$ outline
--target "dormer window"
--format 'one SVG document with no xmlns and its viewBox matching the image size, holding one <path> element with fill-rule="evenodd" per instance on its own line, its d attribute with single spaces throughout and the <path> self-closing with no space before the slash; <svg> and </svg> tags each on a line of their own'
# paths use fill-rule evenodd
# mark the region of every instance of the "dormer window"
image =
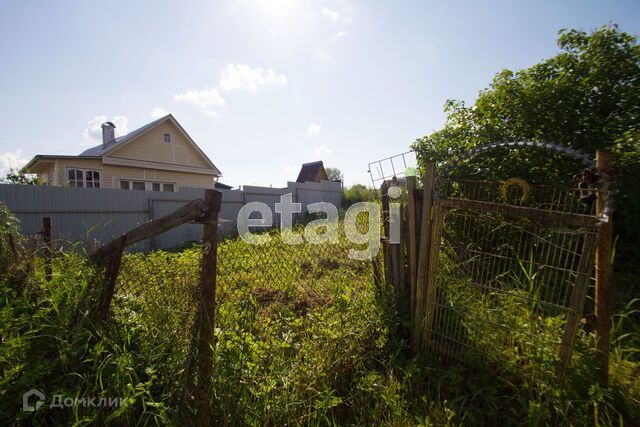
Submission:
<svg viewBox="0 0 640 427">
<path fill-rule="evenodd" d="M 167 143 L 171 143 L 171 135 L 168 133 L 164 133 L 164 142 Z"/>
</svg>

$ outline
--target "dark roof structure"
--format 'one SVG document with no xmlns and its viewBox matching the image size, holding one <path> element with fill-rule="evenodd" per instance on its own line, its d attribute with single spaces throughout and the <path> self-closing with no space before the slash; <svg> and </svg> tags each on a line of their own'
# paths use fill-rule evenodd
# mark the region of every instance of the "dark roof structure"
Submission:
<svg viewBox="0 0 640 427">
<path fill-rule="evenodd" d="M 216 189 L 231 190 L 233 187 L 229 185 L 225 184 L 221 182 L 216 181 L 214 184 L 214 188 Z"/>
<path fill-rule="evenodd" d="M 329 180 L 322 161 L 317 161 L 315 162 L 307 163 L 303 164 L 298 176 L 296 182 L 300 183 L 309 182 L 319 182 L 322 180 Z"/>
</svg>

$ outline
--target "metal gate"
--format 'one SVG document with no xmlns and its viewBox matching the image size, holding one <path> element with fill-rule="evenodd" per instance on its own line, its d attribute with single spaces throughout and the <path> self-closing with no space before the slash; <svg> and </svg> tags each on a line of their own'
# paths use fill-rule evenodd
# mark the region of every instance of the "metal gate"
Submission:
<svg viewBox="0 0 640 427">
<path fill-rule="evenodd" d="M 520 366 L 544 365 L 554 369 L 558 378 L 563 378 L 569 365 L 592 277 L 598 228 L 608 222 L 611 201 L 608 178 L 597 169 L 592 159 L 581 152 L 558 145 L 535 143 L 506 143 L 480 147 L 459 160 L 465 163 L 479 154 L 497 148 L 516 148 L 523 146 L 545 149 L 571 156 L 585 167 L 573 183 L 547 185 L 530 183 L 518 177 L 501 180 L 476 180 L 450 174 L 457 165 L 445 165 L 436 171 L 435 165 L 427 165 L 422 193 L 412 189 L 416 180 L 407 179 L 408 203 L 406 213 L 407 242 L 399 243 L 406 246 L 411 289 L 412 347 L 414 351 L 424 350 L 462 361 L 510 353 L 503 360 L 515 361 Z"/>
<path fill-rule="evenodd" d="M 443 198 L 436 204 L 435 228 L 441 237 L 438 257 L 439 263 L 435 294 L 425 320 L 426 341 L 431 349 L 456 357 L 466 350 L 487 354 L 481 350 L 498 345 L 523 355 L 536 355 L 539 360 L 558 362 L 557 375 L 563 376 L 568 364 L 572 346 L 580 321 L 593 267 L 597 220 L 594 216 L 567 212 L 558 209 L 569 207 L 576 196 L 571 189 L 533 187 L 537 197 L 530 194 L 526 199 L 519 192 L 515 197 L 534 206 L 521 206 L 482 199 L 501 199 L 495 195 L 506 185 L 494 182 L 475 182 L 457 181 L 457 191 L 449 197 Z M 546 342 L 551 338 L 557 342 L 558 348 L 551 354 L 535 354 L 546 346 L 536 344 Z M 551 207 L 551 194 L 570 203 Z M 478 318 L 478 313 L 485 313 L 484 318 Z M 466 313 L 474 313 L 473 319 Z"/>
</svg>

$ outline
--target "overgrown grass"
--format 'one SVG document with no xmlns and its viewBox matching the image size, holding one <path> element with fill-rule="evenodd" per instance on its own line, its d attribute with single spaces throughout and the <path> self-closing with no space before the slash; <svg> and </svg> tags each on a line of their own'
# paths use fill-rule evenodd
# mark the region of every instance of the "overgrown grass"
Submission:
<svg viewBox="0 0 640 427">
<path fill-rule="evenodd" d="M 417 358 L 409 357 L 405 343 L 397 336 L 398 322 L 389 291 L 376 285 L 371 264 L 352 261 L 343 256 L 343 247 L 322 249 L 286 245 L 276 239 L 258 249 L 233 238 L 220 244 L 217 327 L 214 354 L 214 396 L 211 403 L 217 424 L 327 424 L 448 425 L 471 424 L 543 425 L 547 424 L 602 425 L 634 424 L 640 417 L 640 392 L 637 330 L 628 315 L 639 307 L 634 300 L 615 318 L 610 387 L 601 389 L 595 382 L 592 331 L 581 329 L 576 347 L 576 358 L 565 385 L 558 385 L 553 378 L 557 341 L 558 318 L 532 320 L 533 307 L 504 301 L 502 312 L 489 312 L 481 296 L 469 294 L 469 287 L 450 287 L 451 299 L 462 308 L 468 334 L 483 321 L 509 322 L 527 334 L 520 340 L 535 338 L 530 346 L 503 345 L 491 334 L 469 342 L 486 356 L 476 358 L 471 351 L 463 363 L 425 353 Z M 198 246 L 176 253 L 159 252 L 125 255 L 110 322 L 97 326 L 84 314 L 74 328 L 69 326 L 77 312 L 85 313 L 84 289 L 90 284 L 91 270 L 82 256 L 69 252 L 56 254 L 53 280 L 46 284 L 38 257 L 25 285 L 18 287 L 5 276 L 0 287 L 0 424 L 77 424 L 190 424 L 191 402 L 185 386 L 189 374 L 200 255 Z M 21 412 L 22 394 L 35 387 L 49 396 L 60 395 L 66 398 L 117 397 L 124 399 L 120 407 L 87 407 L 80 403 L 64 409 L 44 406 L 34 412 Z"/>
</svg>

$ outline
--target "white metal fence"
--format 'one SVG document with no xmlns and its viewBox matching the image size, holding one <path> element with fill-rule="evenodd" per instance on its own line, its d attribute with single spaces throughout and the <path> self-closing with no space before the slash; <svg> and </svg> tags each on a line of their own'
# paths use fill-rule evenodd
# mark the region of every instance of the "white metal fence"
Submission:
<svg viewBox="0 0 640 427">
<path fill-rule="evenodd" d="M 80 242 L 84 247 L 107 242 L 143 222 L 166 215 L 191 200 L 204 196 L 204 189 L 192 188 L 181 188 L 179 192 L 130 191 L 114 189 L 98 189 L 0 184 L 0 200 L 21 220 L 23 234 L 32 234 L 42 230 L 42 217 L 51 217 L 53 239 L 60 242 Z M 245 186 L 240 190 L 220 190 L 222 194 L 221 225 L 223 233 L 234 226 L 240 208 L 247 202 L 265 202 L 275 213 L 275 205 L 283 194 L 292 193 L 293 201 L 301 203 L 304 213 L 308 204 L 323 201 L 332 203 L 339 207 L 341 203 L 341 183 L 324 181 L 319 183 L 312 182 L 304 183 L 289 182 L 285 188 Z M 134 249 L 141 250 L 164 249 L 180 246 L 192 241 L 201 240 L 202 226 L 185 224 L 160 236 L 137 244 Z M 274 222 L 279 220 L 274 213 Z"/>
</svg>

